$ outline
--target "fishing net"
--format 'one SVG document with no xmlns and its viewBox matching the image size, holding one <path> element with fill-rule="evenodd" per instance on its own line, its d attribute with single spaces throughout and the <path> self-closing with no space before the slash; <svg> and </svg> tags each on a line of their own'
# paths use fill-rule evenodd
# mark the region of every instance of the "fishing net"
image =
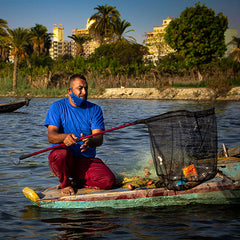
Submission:
<svg viewBox="0 0 240 240">
<path fill-rule="evenodd" d="M 157 175 L 166 187 L 171 190 L 186 190 L 212 178 L 216 175 L 217 171 L 217 127 L 214 109 L 202 110 L 204 111 L 191 112 L 183 110 L 171 112 L 143 120 L 148 127 L 151 143 L 151 151 Z"/>
</svg>

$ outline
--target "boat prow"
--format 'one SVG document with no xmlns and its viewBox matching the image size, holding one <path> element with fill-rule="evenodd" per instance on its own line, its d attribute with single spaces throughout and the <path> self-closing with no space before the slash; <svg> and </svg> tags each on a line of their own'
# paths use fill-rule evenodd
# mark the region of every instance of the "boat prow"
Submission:
<svg viewBox="0 0 240 240">
<path fill-rule="evenodd" d="M 28 106 L 31 99 L 29 98 L 25 98 L 25 100 L 16 101 L 5 103 L 1 103 L 0 106 L 0 113 L 3 113 L 12 112 L 24 106 L 24 105 Z"/>
<path fill-rule="evenodd" d="M 28 198 L 30 201 L 35 202 L 39 201 L 41 200 L 37 193 L 33 190 L 27 187 L 26 186 L 23 190 L 22 189 L 23 193 L 27 199 Z"/>
</svg>

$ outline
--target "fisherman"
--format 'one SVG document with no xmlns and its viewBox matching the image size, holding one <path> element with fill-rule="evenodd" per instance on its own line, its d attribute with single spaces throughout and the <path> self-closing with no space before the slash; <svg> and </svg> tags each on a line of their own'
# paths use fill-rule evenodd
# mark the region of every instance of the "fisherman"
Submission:
<svg viewBox="0 0 240 240">
<path fill-rule="evenodd" d="M 66 146 L 52 150 L 49 155 L 49 167 L 53 174 L 59 178 L 60 185 L 58 187 L 61 191 L 63 195 L 71 195 L 76 193 L 76 189 L 82 187 L 100 189 L 109 189 L 113 187 L 115 181 L 115 177 L 111 170 L 105 165 L 101 159 L 95 157 L 96 155 L 96 147 L 97 147 L 103 144 L 103 134 L 99 134 L 88 138 L 82 139 L 80 143 L 75 141 L 79 138 L 93 134 L 99 133 L 105 130 L 103 114 L 100 106 L 91 102 L 87 101 L 88 93 L 88 84 L 86 78 L 81 74 L 75 74 L 70 77 L 68 89 L 67 88 L 68 97 L 57 101 L 53 103 L 48 111 L 44 126 L 48 126 L 48 141 L 54 145 L 64 143 Z"/>
</svg>

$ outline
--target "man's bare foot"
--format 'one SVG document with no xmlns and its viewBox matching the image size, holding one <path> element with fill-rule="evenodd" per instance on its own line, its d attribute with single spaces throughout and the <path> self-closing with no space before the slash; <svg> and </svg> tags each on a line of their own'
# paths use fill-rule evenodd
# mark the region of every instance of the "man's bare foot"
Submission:
<svg viewBox="0 0 240 240">
<path fill-rule="evenodd" d="M 65 196 L 74 195 L 75 193 L 75 192 L 72 186 L 68 186 L 62 189 L 61 190 L 62 195 Z"/>
</svg>

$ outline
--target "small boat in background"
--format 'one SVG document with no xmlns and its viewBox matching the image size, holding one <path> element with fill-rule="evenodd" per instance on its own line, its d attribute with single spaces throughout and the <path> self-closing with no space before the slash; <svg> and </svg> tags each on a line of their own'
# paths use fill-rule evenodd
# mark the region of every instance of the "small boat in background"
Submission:
<svg viewBox="0 0 240 240">
<path fill-rule="evenodd" d="M 12 112 L 24 106 L 24 105 L 28 106 L 31 99 L 27 98 L 25 98 L 25 100 L 16 101 L 5 103 L 1 103 L 0 106 L 0 113 L 5 113 Z"/>
</svg>

